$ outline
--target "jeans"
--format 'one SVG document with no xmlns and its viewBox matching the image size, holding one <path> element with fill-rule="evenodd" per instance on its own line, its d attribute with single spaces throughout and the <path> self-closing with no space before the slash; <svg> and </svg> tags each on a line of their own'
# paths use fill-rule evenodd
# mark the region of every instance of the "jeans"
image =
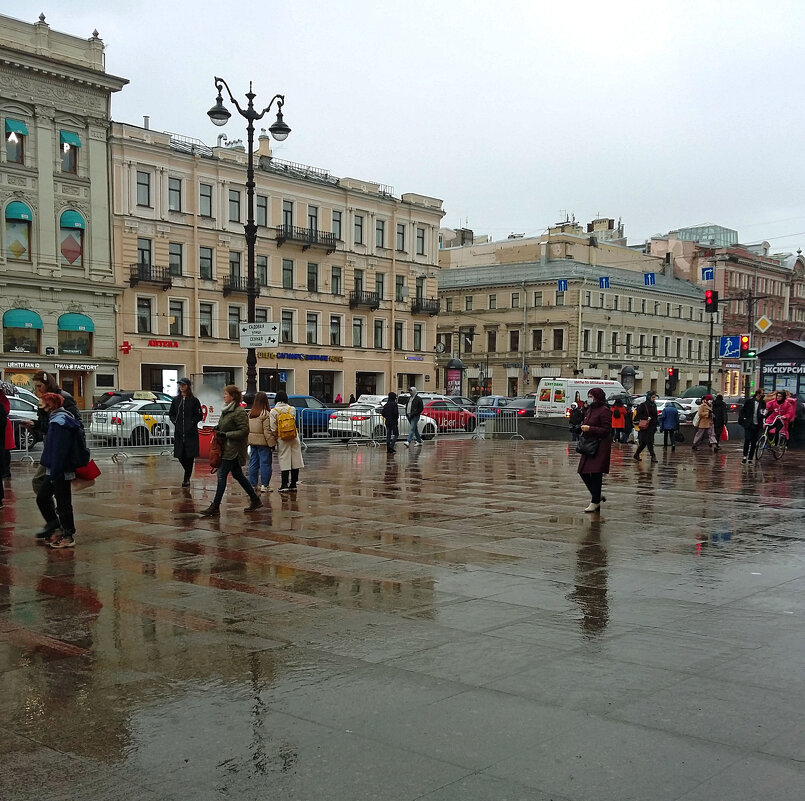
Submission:
<svg viewBox="0 0 805 801">
<path fill-rule="evenodd" d="M 409 444 L 415 440 L 421 445 L 423 441 L 418 428 L 418 424 L 421 416 L 418 414 L 410 417 L 410 432 L 407 441 Z"/>
<path fill-rule="evenodd" d="M 45 521 L 47 528 L 52 529 L 61 528 L 64 534 L 74 535 L 75 527 L 71 495 L 71 482 L 61 478 L 54 478 L 46 475 L 42 481 L 36 497 L 37 505 Z M 54 495 L 56 503 L 55 510 L 53 503 Z"/>
<path fill-rule="evenodd" d="M 580 477 L 587 487 L 591 495 L 591 502 L 598 505 L 601 501 L 603 478 L 603 473 L 580 473 Z"/>
<path fill-rule="evenodd" d="M 395 445 L 399 437 L 399 429 L 397 421 L 391 423 L 387 421 L 386 424 L 386 442 L 387 450 L 390 451 L 394 450 Z"/>
<path fill-rule="evenodd" d="M 223 459 L 217 473 L 217 485 L 216 492 L 212 506 L 219 506 L 225 492 L 228 476 L 230 472 L 235 479 L 243 488 L 252 500 L 257 499 L 258 497 L 244 475 L 237 459 Z"/>
<path fill-rule="evenodd" d="M 258 482 L 258 472 L 260 479 L 260 484 L 264 486 L 268 486 L 273 473 L 272 454 L 271 448 L 267 446 L 253 446 L 250 446 L 250 454 L 248 470 L 249 474 L 249 483 L 253 486 L 257 486 Z"/>
</svg>

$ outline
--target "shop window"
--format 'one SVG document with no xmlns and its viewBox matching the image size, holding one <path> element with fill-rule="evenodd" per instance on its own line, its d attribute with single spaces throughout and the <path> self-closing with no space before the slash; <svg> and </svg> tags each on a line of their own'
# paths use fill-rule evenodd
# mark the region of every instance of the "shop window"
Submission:
<svg viewBox="0 0 805 801">
<path fill-rule="evenodd" d="M 4 351 L 8 353 L 40 353 L 42 323 L 41 318 L 37 313 L 26 309 L 10 309 L 3 314 L 3 342 Z"/>
<path fill-rule="evenodd" d="M 60 263 L 64 266 L 79 267 L 83 266 L 84 254 L 84 235 L 85 223 L 82 215 L 73 210 L 67 210 L 60 215 Z"/>
<path fill-rule="evenodd" d="M 31 229 L 33 214 L 30 208 L 24 203 L 20 201 L 15 201 L 7 205 L 5 212 L 5 247 L 6 257 L 11 260 L 24 261 L 31 261 L 30 243 L 31 239 Z"/>
<path fill-rule="evenodd" d="M 58 351 L 59 355 L 83 356 L 92 356 L 94 324 L 91 318 L 81 314 L 68 313 L 60 316 L 58 320 Z"/>
</svg>

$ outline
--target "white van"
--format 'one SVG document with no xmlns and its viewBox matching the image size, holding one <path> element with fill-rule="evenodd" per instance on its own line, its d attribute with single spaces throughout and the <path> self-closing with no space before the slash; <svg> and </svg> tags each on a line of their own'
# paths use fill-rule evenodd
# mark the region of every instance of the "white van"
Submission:
<svg viewBox="0 0 805 801">
<path fill-rule="evenodd" d="M 535 416 L 568 416 L 571 403 L 586 401 L 589 390 L 595 387 L 602 388 L 608 400 L 616 395 L 627 393 L 621 382 L 605 379 L 581 378 L 541 378 L 535 397 Z"/>
</svg>

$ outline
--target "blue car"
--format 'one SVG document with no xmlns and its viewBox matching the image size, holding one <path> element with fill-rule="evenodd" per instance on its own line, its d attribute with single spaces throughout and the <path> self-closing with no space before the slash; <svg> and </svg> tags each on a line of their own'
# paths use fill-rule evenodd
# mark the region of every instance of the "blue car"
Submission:
<svg viewBox="0 0 805 801">
<path fill-rule="evenodd" d="M 307 395 L 289 395 L 288 403 L 297 409 L 297 426 L 301 433 L 303 438 L 329 437 L 329 430 L 330 416 L 334 410 L 315 397 Z"/>
<path fill-rule="evenodd" d="M 493 395 L 478 397 L 476 408 L 476 415 L 479 422 L 494 418 L 500 409 L 508 405 L 512 398 L 504 396 Z"/>
</svg>

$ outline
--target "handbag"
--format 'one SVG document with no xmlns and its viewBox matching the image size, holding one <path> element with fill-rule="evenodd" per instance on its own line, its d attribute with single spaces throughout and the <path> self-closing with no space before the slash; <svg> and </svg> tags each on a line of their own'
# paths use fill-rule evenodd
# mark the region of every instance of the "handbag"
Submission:
<svg viewBox="0 0 805 801">
<path fill-rule="evenodd" d="M 215 473 L 220 466 L 222 461 L 222 453 L 223 451 L 220 439 L 217 434 L 211 438 L 209 449 L 209 456 L 210 472 Z"/>
<path fill-rule="evenodd" d="M 576 446 L 576 452 L 586 456 L 593 456 L 597 454 L 600 440 L 596 438 L 588 437 L 581 435 L 577 441 Z"/>
<path fill-rule="evenodd" d="M 85 481 L 93 481 L 101 475 L 101 471 L 93 459 L 90 459 L 86 465 L 76 468 L 75 473 L 76 477 Z"/>
<path fill-rule="evenodd" d="M 647 419 L 641 419 L 638 423 L 638 429 L 641 431 L 647 430 L 649 426 L 649 420 Z"/>
<path fill-rule="evenodd" d="M 674 441 L 677 443 L 683 443 L 685 439 L 684 435 L 681 431 L 677 430 L 674 433 Z"/>
</svg>

